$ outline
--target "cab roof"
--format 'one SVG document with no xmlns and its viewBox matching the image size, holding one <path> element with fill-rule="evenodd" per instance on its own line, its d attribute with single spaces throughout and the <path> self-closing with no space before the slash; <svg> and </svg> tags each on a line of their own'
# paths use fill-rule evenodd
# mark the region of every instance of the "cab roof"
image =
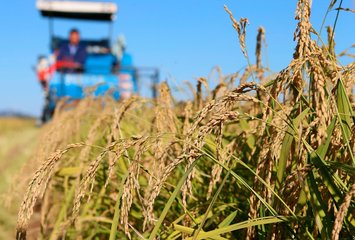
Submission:
<svg viewBox="0 0 355 240">
<path fill-rule="evenodd" d="M 102 1 L 91 2 L 87 1 L 77 1 L 41 0 L 37 0 L 36 7 L 41 12 L 42 16 L 56 18 L 82 19 L 85 20 L 110 21 L 114 21 L 114 17 L 118 9 L 116 4 L 112 2 Z"/>
</svg>

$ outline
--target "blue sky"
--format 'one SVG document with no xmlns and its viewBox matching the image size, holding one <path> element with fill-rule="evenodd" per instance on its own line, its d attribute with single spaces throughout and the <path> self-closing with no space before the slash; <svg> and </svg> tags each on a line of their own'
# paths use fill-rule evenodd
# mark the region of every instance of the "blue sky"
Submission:
<svg viewBox="0 0 355 240">
<path fill-rule="evenodd" d="M 263 26 L 266 30 L 266 38 L 268 45 L 268 57 L 271 69 L 277 71 L 286 66 L 291 59 L 294 47 L 293 34 L 296 24 L 294 13 L 296 5 L 296 0 L 271 0 L 267 1 L 257 0 L 181 0 L 177 1 L 167 0 L 117 0 L 119 11 L 114 27 L 114 36 L 122 33 L 126 36 L 129 52 L 133 55 L 135 64 L 139 66 L 155 66 L 160 68 L 162 80 L 168 80 L 172 86 L 182 86 L 184 80 L 192 80 L 201 76 L 207 76 L 215 65 L 219 65 L 224 73 L 232 73 L 247 65 L 240 51 L 236 33 L 232 27 L 228 16 L 225 12 L 223 7 L 224 3 L 231 9 L 236 19 L 243 17 L 249 18 L 250 24 L 247 28 L 247 46 L 252 60 L 254 59 L 255 39 L 258 26 Z M 36 115 L 40 112 L 42 104 L 42 93 L 31 66 L 35 65 L 38 54 L 49 54 L 49 42 L 48 23 L 36 10 L 34 0 L 9 0 L 1 2 L 0 13 L 0 71 L 1 75 L 0 98 L 0 110 L 8 109 L 17 110 Z M 338 52 L 348 47 L 355 42 L 355 15 L 347 12 L 341 12 L 336 31 L 336 48 Z M 54 23 L 55 30 L 57 34 L 66 36 L 69 29 L 73 27 L 80 28 L 83 38 L 96 36 L 101 37 L 107 35 L 108 27 L 104 24 L 93 23 L 71 22 L 61 20 Z M 314 28 L 318 30 L 328 5 L 329 0 L 313 0 L 312 17 Z M 355 0 L 345 0 L 343 7 L 355 8 Z M 326 24 L 333 24 L 336 12 L 334 11 L 329 14 Z"/>
</svg>

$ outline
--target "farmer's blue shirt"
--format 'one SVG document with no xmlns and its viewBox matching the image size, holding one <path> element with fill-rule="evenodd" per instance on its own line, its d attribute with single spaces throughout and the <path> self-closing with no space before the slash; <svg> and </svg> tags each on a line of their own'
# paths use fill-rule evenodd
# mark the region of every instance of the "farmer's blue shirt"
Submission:
<svg viewBox="0 0 355 240">
<path fill-rule="evenodd" d="M 78 63 L 82 65 L 83 66 L 85 62 L 87 56 L 86 47 L 82 44 L 79 43 L 78 45 L 72 45 L 69 43 L 64 43 L 60 45 L 59 49 L 59 53 L 57 57 L 57 61 L 65 61 Z"/>
</svg>

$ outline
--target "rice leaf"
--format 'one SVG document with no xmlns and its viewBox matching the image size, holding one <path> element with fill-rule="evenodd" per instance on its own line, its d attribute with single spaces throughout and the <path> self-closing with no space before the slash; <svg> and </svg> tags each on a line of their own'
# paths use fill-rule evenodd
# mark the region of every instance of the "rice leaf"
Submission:
<svg viewBox="0 0 355 240">
<path fill-rule="evenodd" d="M 238 210 L 237 212 L 237 210 L 233 212 L 224 219 L 218 226 L 218 228 L 222 228 L 230 225 L 237 215 Z"/>
<path fill-rule="evenodd" d="M 296 134 L 295 129 L 297 129 L 302 120 L 306 117 L 309 111 L 308 107 L 307 109 L 306 109 L 302 112 L 293 120 L 292 125 L 288 127 L 287 131 L 282 144 L 280 155 L 277 167 L 277 180 L 276 185 L 279 189 L 281 185 L 282 184 L 285 172 L 287 160 L 289 157 L 292 144 L 294 140 L 294 135 Z"/>
<path fill-rule="evenodd" d="M 249 220 L 221 228 L 206 232 L 202 232 L 198 235 L 196 239 L 204 239 L 218 236 L 224 234 L 243 229 L 251 227 L 260 225 L 264 225 L 276 223 L 292 221 L 294 219 L 293 217 L 277 216 L 267 216 L 269 217 L 265 217 L 254 219 Z"/>
<path fill-rule="evenodd" d="M 166 204 L 163 210 L 150 235 L 149 240 L 154 240 L 158 232 L 158 231 L 162 224 L 169 210 L 175 199 L 179 193 L 182 187 L 188 176 L 191 172 L 195 166 L 198 160 L 195 160 L 191 165 L 180 179 L 174 191 L 171 195 Z"/>
</svg>

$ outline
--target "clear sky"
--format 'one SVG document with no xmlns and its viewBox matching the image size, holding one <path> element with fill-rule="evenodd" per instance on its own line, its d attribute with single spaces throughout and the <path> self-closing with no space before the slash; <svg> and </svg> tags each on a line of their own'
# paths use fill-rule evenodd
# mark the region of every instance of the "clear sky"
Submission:
<svg viewBox="0 0 355 240">
<path fill-rule="evenodd" d="M 181 86 L 185 80 L 192 80 L 201 76 L 207 76 L 215 65 L 219 65 L 224 73 L 232 73 L 247 65 L 240 51 L 236 33 L 232 27 L 228 16 L 223 9 L 225 3 L 234 14 L 235 18 L 245 17 L 249 19 L 250 24 L 247 28 L 247 45 L 250 56 L 254 59 L 255 40 L 257 28 L 262 25 L 266 30 L 266 38 L 268 45 L 268 57 L 271 69 L 277 71 L 286 66 L 291 59 L 294 47 L 293 34 L 296 24 L 294 13 L 297 0 L 291 0 L 165 0 L 116 0 L 119 6 L 119 11 L 114 27 L 114 36 L 123 33 L 126 37 L 129 52 L 133 55 L 135 64 L 139 66 L 155 66 L 161 68 L 161 80 L 168 80 L 172 86 Z M 35 7 L 35 0 L 2 0 L 0 8 L 0 74 L 0 110 L 17 110 L 27 113 L 38 115 L 42 105 L 42 94 L 34 72 L 32 68 L 36 63 L 37 55 L 49 53 L 49 43 L 48 22 L 40 16 Z M 335 48 L 338 52 L 348 47 L 355 42 L 355 14 L 347 12 L 341 12 L 336 31 L 335 39 L 337 44 Z M 105 24 L 73 22 L 59 20 L 54 23 L 55 32 L 60 35 L 66 36 L 69 29 L 77 26 L 81 31 L 83 38 L 96 36 L 101 37 L 107 35 L 108 28 Z M 330 0 L 313 0 L 312 17 L 314 28 L 318 30 Z M 344 0 L 343 7 L 355 8 L 355 0 Z M 336 11 L 329 14 L 326 24 L 332 25 L 335 18 Z"/>
</svg>

